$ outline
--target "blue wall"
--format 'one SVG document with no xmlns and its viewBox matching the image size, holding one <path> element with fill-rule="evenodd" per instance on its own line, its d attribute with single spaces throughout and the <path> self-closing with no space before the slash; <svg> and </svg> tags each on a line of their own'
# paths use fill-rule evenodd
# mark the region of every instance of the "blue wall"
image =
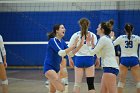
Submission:
<svg viewBox="0 0 140 93">
<path fill-rule="evenodd" d="M 140 27 L 139 25 L 140 23 L 139 18 L 140 20 L 140 11 L 138 10 L 111 10 L 102 10 L 98 11 L 78 11 L 52 12 L 0 12 L 0 34 L 2 35 L 5 42 L 10 41 L 10 42 L 23 41 L 33 41 L 31 42 L 38 41 L 47 41 L 47 38 L 46 33 L 51 31 L 54 24 L 59 23 L 61 23 L 65 25 L 67 32 L 66 30 L 65 40 L 68 41 L 73 33 L 79 30 L 78 20 L 83 17 L 87 18 L 91 21 L 91 25 L 89 29 L 95 33 L 96 33 L 96 29 L 98 25 L 101 21 L 106 21 L 110 19 L 114 19 L 115 21 L 114 30 L 116 34 L 116 36 L 118 36 L 123 33 L 123 28 L 126 22 L 132 23 L 134 25 L 135 29 L 134 34 L 136 34 L 140 35 L 139 31 Z M 45 52 L 46 48 L 47 45 L 5 45 L 7 52 L 7 61 L 9 65 L 19 65 L 24 66 L 29 65 L 27 66 L 43 65 L 43 62 L 45 57 L 46 51 Z"/>
</svg>

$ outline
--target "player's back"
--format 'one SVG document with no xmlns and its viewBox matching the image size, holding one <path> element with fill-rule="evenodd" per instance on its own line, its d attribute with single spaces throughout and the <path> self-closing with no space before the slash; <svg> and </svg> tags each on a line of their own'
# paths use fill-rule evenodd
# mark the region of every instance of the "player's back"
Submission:
<svg viewBox="0 0 140 93">
<path fill-rule="evenodd" d="M 121 57 L 128 57 L 133 56 L 137 57 L 138 44 L 140 43 L 140 37 L 136 35 L 131 35 L 131 36 L 130 40 L 129 40 L 127 35 L 121 35 L 121 36 L 117 38 L 114 42 L 115 45 L 120 45 L 121 49 Z"/>
</svg>

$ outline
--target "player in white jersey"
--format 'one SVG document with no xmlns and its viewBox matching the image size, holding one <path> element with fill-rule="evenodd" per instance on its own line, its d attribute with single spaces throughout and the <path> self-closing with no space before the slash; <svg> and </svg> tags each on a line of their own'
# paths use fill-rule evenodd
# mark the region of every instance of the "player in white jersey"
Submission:
<svg viewBox="0 0 140 93">
<path fill-rule="evenodd" d="M 97 33 L 100 37 L 100 38 L 97 44 L 94 49 L 88 48 L 92 51 L 90 53 L 93 55 L 97 54 L 98 59 L 100 56 L 101 58 L 101 65 L 103 68 L 104 72 L 102 76 L 101 85 L 101 89 L 100 93 L 117 93 L 117 91 L 116 78 L 119 72 L 119 68 L 115 57 L 115 52 L 114 47 L 112 41 L 109 36 L 109 35 L 111 31 L 108 25 L 108 23 L 103 22 L 100 24 L 99 25 L 97 29 Z"/>
<path fill-rule="evenodd" d="M 91 55 L 87 45 L 87 41 L 92 41 L 89 43 L 91 47 L 95 45 L 97 41 L 97 39 L 96 35 L 89 31 L 88 30 L 90 23 L 90 21 L 86 18 L 81 18 L 79 22 L 80 28 L 81 26 L 81 31 L 79 31 L 73 34 L 68 45 L 69 46 L 71 46 L 76 39 L 76 37 L 79 37 L 79 42 L 77 43 L 80 43 L 81 39 L 81 37 L 85 36 L 84 40 L 84 44 L 80 49 L 75 55 L 74 69 L 75 71 L 75 82 L 73 92 L 76 93 L 80 93 L 80 85 L 81 85 L 84 72 L 85 70 L 86 77 L 88 88 L 88 92 L 91 93 L 95 93 L 94 82 L 95 69 L 94 64 L 95 57 L 92 56 L 94 55 Z M 70 65 L 73 65 L 73 62 L 70 58 Z M 88 40 L 87 37 L 90 37 Z M 94 40 L 92 38 L 93 36 Z M 93 43 L 94 41 L 94 45 Z"/>
<path fill-rule="evenodd" d="M 118 86 L 118 93 L 123 93 L 123 89 L 125 85 L 127 72 L 128 72 L 128 69 L 130 66 L 132 75 L 133 76 L 137 84 L 136 85 L 137 89 L 137 93 L 140 93 L 140 69 L 139 64 L 137 50 L 138 52 L 138 46 L 140 43 L 140 37 L 136 35 L 132 35 L 133 30 L 133 26 L 130 24 L 126 24 L 124 30 L 125 28 L 125 31 L 126 35 L 122 35 L 117 38 L 114 42 L 114 45 L 120 45 L 121 49 L 121 55 L 120 70 L 120 76 Z"/>
<path fill-rule="evenodd" d="M 5 68 L 7 67 L 6 57 L 6 53 L 5 48 L 3 43 L 3 39 L 1 35 L 0 36 L 0 78 L 2 81 L 2 87 L 3 93 L 8 93 L 8 81 Z"/>
</svg>

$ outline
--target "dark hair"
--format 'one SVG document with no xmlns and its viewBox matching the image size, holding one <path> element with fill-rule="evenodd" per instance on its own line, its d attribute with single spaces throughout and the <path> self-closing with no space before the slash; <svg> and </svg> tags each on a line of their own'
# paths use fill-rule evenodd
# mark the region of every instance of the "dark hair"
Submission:
<svg viewBox="0 0 140 93">
<path fill-rule="evenodd" d="M 132 24 L 127 24 L 129 23 L 125 24 L 124 30 L 125 28 L 125 30 L 128 34 L 128 38 L 130 41 L 132 33 L 133 29 L 134 28 Z"/>
<path fill-rule="evenodd" d="M 112 19 L 111 18 L 108 22 L 113 26 L 114 24 L 114 20 Z"/>
<path fill-rule="evenodd" d="M 111 31 L 110 26 L 109 28 L 109 23 L 107 22 L 101 22 L 101 28 L 104 29 L 104 33 L 105 35 L 109 35 Z"/>
<path fill-rule="evenodd" d="M 115 20 L 111 19 L 107 22 L 107 26 L 112 30 L 112 26 L 114 25 L 114 21 Z"/>
<path fill-rule="evenodd" d="M 86 18 L 82 18 L 79 20 L 79 24 L 81 27 L 81 37 L 85 36 L 86 39 L 86 37 L 87 31 L 90 24 L 90 21 Z"/>
<path fill-rule="evenodd" d="M 56 30 L 59 30 L 60 26 L 61 25 L 63 24 L 55 24 L 53 28 L 53 31 L 48 33 L 47 36 L 48 34 L 48 39 L 53 38 L 56 36 Z"/>
</svg>

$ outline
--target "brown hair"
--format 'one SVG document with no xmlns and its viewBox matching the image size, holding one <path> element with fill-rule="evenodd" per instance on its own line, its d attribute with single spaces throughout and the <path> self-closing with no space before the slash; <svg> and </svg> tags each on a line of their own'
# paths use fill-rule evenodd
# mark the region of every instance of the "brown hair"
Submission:
<svg viewBox="0 0 140 93">
<path fill-rule="evenodd" d="M 86 18 L 82 18 L 79 20 L 79 24 L 81 27 L 81 37 L 85 36 L 86 39 L 86 37 L 87 31 L 90 24 L 90 21 Z"/>
<path fill-rule="evenodd" d="M 133 29 L 133 25 L 127 23 L 125 26 L 125 30 L 128 34 L 128 38 L 130 41 L 132 33 Z"/>
<path fill-rule="evenodd" d="M 53 38 L 56 36 L 56 30 L 60 30 L 59 29 L 62 24 L 55 24 L 53 28 L 53 31 L 49 32 L 47 35 L 48 35 L 48 39 Z"/>
<path fill-rule="evenodd" d="M 101 22 L 101 28 L 104 29 L 104 33 L 105 35 L 109 35 L 111 31 L 110 27 L 109 26 L 110 23 L 108 22 Z"/>
<path fill-rule="evenodd" d="M 114 24 L 114 20 L 112 19 L 111 19 L 107 22 L 107 26 L 112 30 L 111 28 Z"/>
<path fill-rule="evenodd" d="M 114 20 L 112 19 L 111 18 L 108 22 L 113 26 L 114 24 Z"/>
</svg>

